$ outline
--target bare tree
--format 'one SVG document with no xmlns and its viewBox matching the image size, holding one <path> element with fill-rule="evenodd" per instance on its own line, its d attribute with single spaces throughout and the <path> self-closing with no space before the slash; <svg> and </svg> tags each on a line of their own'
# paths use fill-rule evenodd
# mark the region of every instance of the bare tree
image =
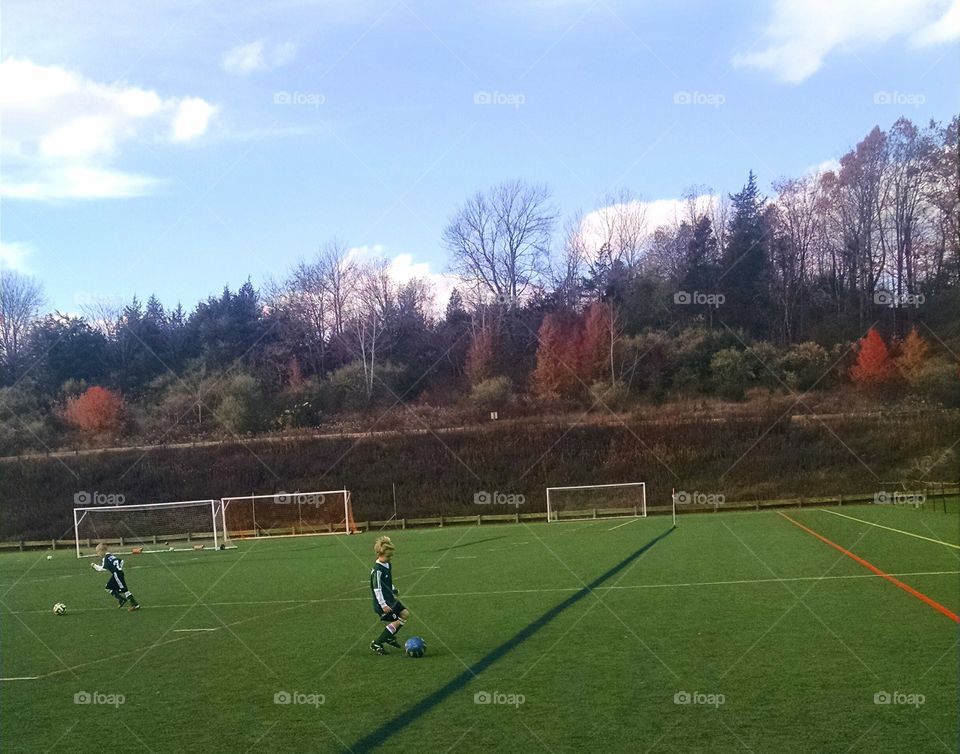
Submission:
<svg viewBox="0 0 960 754">
<path fill-rule="evenodd" d="M 798 179 L 781 179 L 774 182 L 773 186 L 778 195 L 772 219 L 776 222 L 776 242 L 771 245 L 773 260 L 779 283 L 783 319 L 782 323 L 784 338 L 789 343 L 803 328 L 804 296 L 807 286 L 808 258 L 818 230 L 817 221 L 821 203 L 821 184 L 818 177 L 809 175 Z"/>
<path fill-rule="evenodd" d="M 620 262 L 631 272 L 639 271 L 649 235 L 647 225 L 646 206 L 627 190 L 623 189 L 618 194 L 609 194 L 604 200 L 602 208 L 593 213 L 596 220 L 596 227 L 591 229 L 599 232 L 598 249 L 604 250 L 609 257 L 608 263 Z"/>
<path fill-rule="evenodd" d="M 121 298 L 116 296 L 94 296 L 84 300 L 80 307 L 81 312 L 89 324 L 100 331 L 110 339 L 116 338 L 124 323 L 124 314 L 125 304 Z"/>
<path fill-rule="evenodd" d="M 356 292 L 352 302 L 352 319 L 364 373 L 365 389 L 367 400 L 372 399 L 376 378 L 376 371 L 380 354 L 384 347 L 383 337 L 396 300 L 393 282 L 389 275 L 389 260 L 381 258 L 358 266 Z"/>
<path fill-rule="evenodd" d="M 587 269 L 589 253 L 582 231 L 583 221 L 583 214 L 578 212 L 564 225 L 564 240 L 563 247 L 556 259 L 551 259 L 549 267 L 549 285 L 559 305 L 564 308 L 575 308 L 580 304 L 583 294 L 583 279 Z"/>
<path fill-rule="evenodd" d="M 301 260 L 293 269 L 281 288 L 270 293 L 271 304 L 284 308 L 303 324 L 309 336 L 308 346 L 316 365 L 316 369 L 321 372 L 325 370 L 328 346 L 332 337 L 344 335 L 351 300 L 356 290 L 358 275 L 357 263 L 351 256 L 347 245 L 335 239 L 324 244 L 314 259 L 307 261 Z"/>
<path fill-rule="evenodd" d="M 893 247 L 888 253 L 891 263 L 888 270 L 898 299 L 905 293 L 916 293 L 920 281 L 923 246 L 922 242 L 925 202 L 925 189 L 932 166 L 930 156 L 934 149 L 932 133 L 922 132 L 906 118 L 899 118 L 893 125 L 887 136 L 889 159 L 885 165 L 889 189 L 887 206 L 878 208 L 880 215 L 880 239 L 885 248 Z"/>
<path fill-rule="evenodd" d="M 9 367 L 14 367 L 20 358 L 26 333 L 39 314 L 39 310 L 45 301 L 42 286 L 39 282 L 32 278 L 13 271 L 0 271 L 0 345 L 3 361 Z"/>
<path fill-rule="evenodd" d="M 514 308 L 525 293 L 540 280 L 545 271 L 547 256 L 556 215 L 549 203 L 549 192 L 545 186 L 516 181 L 499 184 L 485 193 L 477 193 L 456 212 L 443 231 L 442 241 L 453 257 L 452 268 L 469 284 L 477 284 L 484 293 Z"/>
<path fill-rule="evenodd" d="M 930 177 L 925 188 L 925 196 L 930 208 L 933 239 L 930 257 L 930 277 L 939 282 L 949 281 L 952 276 L 954 282 L 960 282 L 960 155 L 958 151 L 958 137 L 960 133 L 960 115 L 956 115 L 946 126 L 938 129 L 935 147 L 929 155 Z"/>
<path fill-rule="evenodd" d="M 335 334 L 342 335 L 344 331 L 346 313 L 349 301 L 357 287 L 359 271 L 357 263 L 351 256 L 347 244 L 334 240 L 327 243 L 321 252 L 318 261 L 321 277 L 325 282 L 325 288 L 329 297 L 329 306 L 332 316 L 332 327 Z"/>
</svg>

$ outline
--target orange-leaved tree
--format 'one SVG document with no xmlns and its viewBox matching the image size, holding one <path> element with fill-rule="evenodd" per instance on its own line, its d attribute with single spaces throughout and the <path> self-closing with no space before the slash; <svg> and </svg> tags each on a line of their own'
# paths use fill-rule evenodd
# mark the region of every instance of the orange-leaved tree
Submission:
<svg viewBox="0 0 960 754">
<path fill-rule="evenodd" d="M 866 336 L 859 341 L 856 363 L 850 368 L 850 376 L 854 384 L 862 388 L 873 391 L 881 391 L 889 387 L 894 383 L 898 376 L 897 368 L 889 349 L 883 338 L 875 328 L 871 327 Z"/>
<path fill-rule="evenodd" d="M 604 302 L 594 302 L 585 312 L 584 334 L 582 339 L 579 363 L 579 370 L 584 381 L 588 384 L 598 380 L 613 382 L 614 375 L 613 366 L 613 351 L 619 334 L 617 317 L 612 304 Z"/>
<path fill-rule="evenodd" d="M 104 387 L 94 386 L 79 395 L 68 399 L 64 411 L 64 416 L 68 423 L 86 434 L 98 434 L 118 432 L 123 424 L 125 409 L 124 401 L 118 393 Z"/>
<path fill-rule="evenodd" d="M 584 388 L 579 372 L 579 362 L 583 338 L 583 326 L 580 318 L 569 312 L 560 311 L 546 314 L 538 334 L 539 343 L 536 356 L 536 367 L 532 375 L 532 379 L 535 391 L 542 396 L 576 397 Z"/>
</svg>

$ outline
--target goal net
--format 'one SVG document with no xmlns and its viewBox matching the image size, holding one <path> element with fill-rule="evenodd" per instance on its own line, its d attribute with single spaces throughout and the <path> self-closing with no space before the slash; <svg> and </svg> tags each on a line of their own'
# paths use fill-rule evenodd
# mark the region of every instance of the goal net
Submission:
<svg viewBox="0 0 960 754">
<path fill-rule="evenodd" d="M 91 553 L 99 542 L 114 546 L 135 548 L 142 547 L 144 552 L 155 552 L 179 549 L 191 549 L 212 545 L 215 550 L 223 542 L 219 514 L 220 500 L 197 500 L 148 504 L 127 504 L 115 506 L 74 507 L 74 524 L 77 554 L 78 558 Z"/>
<path fill-rule="evenodd" d="M 552 521 L 619 516 L 647 516 L 645 485 L 642 481 L 629 483 L 552 487 L 546 488 L 547 508 L 547 520 Z"/>
<path fill-rule="evenodd" d="M 273 536 L 295 536 L 320 534 L 355 533 L 357 529 L 354 523 L 349 489 L 327 491 L 284 493 L 228 497 L 222 499 L 221 512 L 221 527 L 227 538 L 239 538 Z"/>
</svg>

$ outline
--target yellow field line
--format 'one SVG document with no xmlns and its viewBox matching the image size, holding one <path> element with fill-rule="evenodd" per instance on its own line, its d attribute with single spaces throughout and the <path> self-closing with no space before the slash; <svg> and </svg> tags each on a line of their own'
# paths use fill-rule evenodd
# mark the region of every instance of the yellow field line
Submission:
<svg viewBox="0 0 960 754">
<path fill-rule="evenodd" d="M 876 527 L 924 540 L 956 549 L 960 550 L 960 546 L 951 543 L 910 532 L 860 519 L 828 509 L 817 509 L 824 512 L 839 516 L 861 523 Z"/>
</svg>

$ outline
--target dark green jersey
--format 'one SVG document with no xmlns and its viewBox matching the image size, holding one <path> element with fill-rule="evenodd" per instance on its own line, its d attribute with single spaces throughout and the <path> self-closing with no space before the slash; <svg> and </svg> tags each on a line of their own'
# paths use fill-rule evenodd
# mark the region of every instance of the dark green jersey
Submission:
<svg viewBox="0 0 960 754">
<path fill-rule="evenodd" d="M 387 606 L 393 607 L 397 600 L 392 580 L 392 574 L 390 564 L 376 561 L 370 573 L 370 587 L 372 592 L 374 608 L 377 612 L 382 612 L 383 608 Z"/>
</svg>

